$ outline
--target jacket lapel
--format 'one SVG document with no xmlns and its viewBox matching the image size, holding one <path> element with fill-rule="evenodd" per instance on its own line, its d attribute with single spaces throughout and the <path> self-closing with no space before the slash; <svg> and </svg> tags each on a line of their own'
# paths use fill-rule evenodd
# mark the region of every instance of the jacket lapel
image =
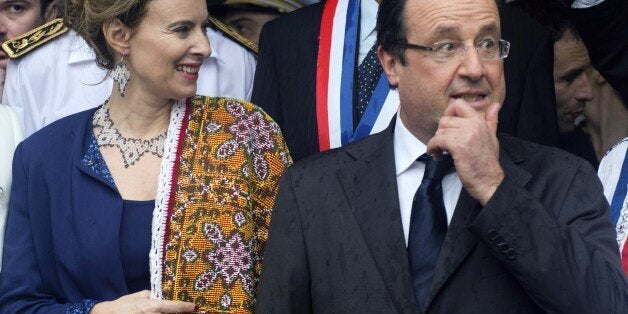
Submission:
<svg viewBox="0 0 628 314">
<path fill-rule="evenodd" d="M 457 268 L 476 245 L 479 239 L 467 229 L 466 222 L 474 218 L 479 212 L 481 208 L 480 204 L 468 194 L 464 187 L 462 190 L 450 224 L 434 271 L 434 275 L 431 290 L 427 297 L 426 308 L 428 307 L 435 296 L 451 275 Z"/>
<path fill-rule="evenodd" d="M 76 127 L 72 135 L 73 149 L 72 159 L 76 169 L 72 171 L 71 186 L 73 191 L 86 191 L 90 193 L 74 193 L 70 194 L 72 207 L 69 218 L 73 227 L 73 234 L 80 252 L 83 252 L 82 257 L 76 259 L 82 261 L 74 274 L 79 283 L 87 294 L 111 296 L 127 291 L 127 287 L 121 260 L 119 244 L 120 225 L 122 216 L 123 202 L 115 186 L 104 179 L 88 166 L 89 161 L 83 160 L 89 144 L 92 116 L 96 109 L 92 109 L 86 116 L 87 118 L 84 125 Z M 86 271 L 95 274 L 90 277 L 83 276 Z M 91 291 L 95 287 L 99 287 L 100 291 Z"/>
<path fill-rule="evenodd" d="M 417 312 L 418 308 L 414 296 L 411 280 L 407 254 L 400 215 L 394 160 L 392 131 L 394 122 L 386 130 L 379 134 L 369 137 L 359 145 L 348 146 L 347 152 L 355 161 L 339 171 L 338 175 L 364 237 L 381 275 L 391 298 L 399 312 Z"/>
</svg>

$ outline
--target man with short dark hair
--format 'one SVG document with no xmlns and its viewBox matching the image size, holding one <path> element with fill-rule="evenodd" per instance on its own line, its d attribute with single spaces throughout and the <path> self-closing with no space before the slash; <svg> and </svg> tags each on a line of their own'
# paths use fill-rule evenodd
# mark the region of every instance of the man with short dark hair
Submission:
<svg viewBox="0 0 628 314">
<path fill-rule="evenodd" d="M 497 133 L 498 112 L 506 94 L 502 60 L 509 55 L 510 44 L 501 38 L 500 21 L 494 0 L 383 0 L 377 13 L 378 54 L 389 84 L 399 90 L 400 108 L 387 130 L 346 146 L 299 161 L 285 172 L 273 214 L 255 308 L 261 313 L 368 313 L 628 313 L 628 286 L 620 267 L 618 250 L 601 186 L 591 165 L 564 152 Z"/>
<path fill-rule="evenodd" d="M 0 43 L 12 38 L 16 37 L 38 26 L 54 19 L 57 15 L 57 7 L 56 0 L 30 0 L 12 1 L 2 0 L 0 3 Z M 8 58 L 5 52 L 0 49 L 0 95 L 2 95 L 2 91 L 4 84 Z"/>
</svg>

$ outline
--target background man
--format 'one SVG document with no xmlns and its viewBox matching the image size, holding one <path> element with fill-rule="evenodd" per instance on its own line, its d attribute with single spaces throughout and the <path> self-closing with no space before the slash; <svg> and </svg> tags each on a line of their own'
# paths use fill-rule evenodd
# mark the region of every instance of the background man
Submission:
<svg viewBox="0 0 628 314">
<path fill-rule="evenodd" d="M 619 264 L 619 255 L 601 186 L 592 168 L 581 160 L 561 151 L 526 142 L 506 135 L 496 135 L 498 114 L 505 90 L 502 58 L 508 55 L 508 44 L 501 40 L 499 19 L 494 0 L 383 0 L 377 22 L 379 57 L 390 84 L 399 89 L 400 111 L 387 130 L 358 142 L 296 163 L 284 174 L 271 226 L 258 293 L 257 310 L 265 313 L 304 312 L 329 312 L 532 313 L 548 312 L 569 313 L 623 313 L 628 311 L 628 288 Z M 447 171 L 449 155 L 455 165 L 453 173 Z"/>
<path fill-rule="evenodd" d="M 384 129 L 396 111 L 399 101 L 395 90 L 388 91 L 386 80 L 376 57 L 374 46 L 377 33 L 375 22 L 378 4 L 376 0 L 330 0 L 294 11 L 266 24 L 261 34 L 259 63 L 257 68 L 252 101 L 268 112 L 281 127 L 293 158 L 297 160 L 317 152 L 343 145 L 357 139 Z M 521 47 L 511 55 L 505 66 L 506 81 L 509 91 L 500 114 L 500 131 L 542 144 L 555 145 L 557 137 L 556 116 L 552 78 L 552 42 L 548 31 L 518 9 L 506 5 L 500 13 L 504 16 L 503 34 L 505 38 L 511 41 L 514 47 Z M 329 55 L 329 65 L 324 63 Z M 354 22 L 343 24 L 345 20 Z M 354 32 L 346 31 L 357 28 Z"/>
<path fill-rule="evenodd" d="M 211 15 L 216 17 L 222 20 L 241 35 L 258 46 L 260 33 L 264 24 L 284 14 L 304 6 L 299 0 L 228 0 L 222 3 L 210 5 L 208 9 Z"/>
<path fill-rule="evenodd" d="M 16 37 L 32 29 L 53 19 L 57 16 L 57 7 L 56 0 L 31 0 L 9 1 L 4 0 L 0 2 L 0 43 L 12 38 Z M 2 94 L 8 60 L 6 53 L 0 49 L 0 94 Z"/>
</svg>

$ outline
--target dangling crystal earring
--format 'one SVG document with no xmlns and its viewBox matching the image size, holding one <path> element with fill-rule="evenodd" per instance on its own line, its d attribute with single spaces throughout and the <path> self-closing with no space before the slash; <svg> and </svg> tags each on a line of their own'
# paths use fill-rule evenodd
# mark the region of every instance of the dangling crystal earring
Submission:
<svg viewBox="0 0 628 314">
<path fill-rule="evenodd" d="M 121 96 L 124 97 L 125 88 L 127 84 L 130 79 L 130 73 L 124 62 L 124 58 L 125 56 L 123 55 L 120 62 L 115 67 L 112 72 L 112 76 L 113 80 L 117 82 L 118 84 L 119 91 Z"/>
</svg>

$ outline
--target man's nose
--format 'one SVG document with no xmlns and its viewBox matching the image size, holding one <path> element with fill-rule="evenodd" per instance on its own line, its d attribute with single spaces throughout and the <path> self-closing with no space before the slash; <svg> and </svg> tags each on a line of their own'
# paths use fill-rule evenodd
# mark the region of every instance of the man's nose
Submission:
<svg viewBox="0 0 628 314">
<path fill-rule="evenodd" d="M 583 72 L 577 77 L 575 82 L 576 86 L 576 96 L 575 94 L 576 99 L 577 99 L 581 101 L 589 101 L 593 99 L 593 94 L 592 89 L 589 78 L 588 77 L 585 72 Z"/>
<path fill-rule="evenodd" d="M 461 62 L 458 72 L 461 75 L 467 78 L 472 81 L 476 81 L 482 78 L 486 74 L 484 64 L 482 58 L 474 47 L 468 47 L 465 53 L 460 62 Z"/>
</svg>

